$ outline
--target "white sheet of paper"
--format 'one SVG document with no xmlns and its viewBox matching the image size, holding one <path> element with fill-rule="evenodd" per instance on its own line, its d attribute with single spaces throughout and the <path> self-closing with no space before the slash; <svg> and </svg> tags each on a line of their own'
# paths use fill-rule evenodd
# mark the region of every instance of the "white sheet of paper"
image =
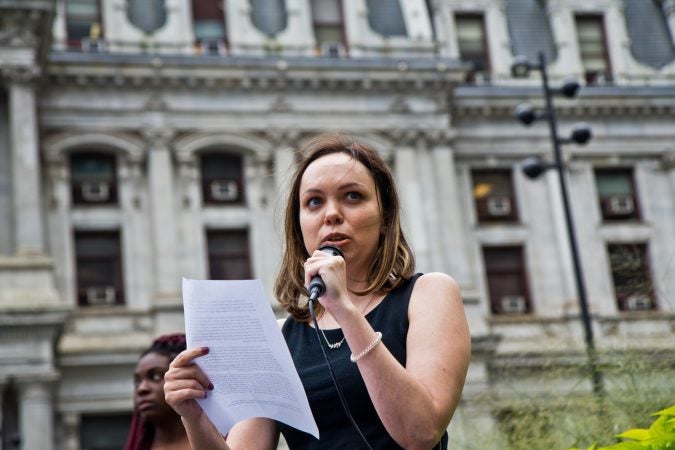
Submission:
<svg viewBox="0 0 675 450">
<path fill-rule="evenodd" d="M 182 284 L 186 335 L 188 347 L 209 347 L 210 353 L 195 360 L 215 386 L 207 398 L 197 400 L 209 418 L 223 435 L 227 434 L 233 425 L 242 420 L 255 417 L 267 417 L 281 422 L 319 438 L 319 431 L 313 416 L 303 387 L 276 319 L 259 280 L 194 280 L 183 278 Z"/>
</svg>

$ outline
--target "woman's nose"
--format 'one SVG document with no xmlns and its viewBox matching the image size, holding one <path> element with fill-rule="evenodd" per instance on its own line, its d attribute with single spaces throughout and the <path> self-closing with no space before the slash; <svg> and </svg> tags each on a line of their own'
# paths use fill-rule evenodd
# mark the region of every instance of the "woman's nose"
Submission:
<svg viewBox="0 0 675 450">
<path fill-rule="evenodd" d="M 324 219 L 325 223 L 329 224 L 342 223 L 342 215 L 338 204 L 334 201 L 328 201 L 326 204 L 325 215 Z"/>
</svg>

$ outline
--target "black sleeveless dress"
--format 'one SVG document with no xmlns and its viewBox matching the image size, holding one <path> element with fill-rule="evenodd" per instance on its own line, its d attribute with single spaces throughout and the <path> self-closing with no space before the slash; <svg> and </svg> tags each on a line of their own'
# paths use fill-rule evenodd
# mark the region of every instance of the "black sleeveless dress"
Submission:
<svg viewBox="0 0 675 450">
<path fill-rule="evenodd" d="M 347 417 L 339 398 L 318 343 L 315 330 L 307 324 L 299 323 L 289 317 L 283 325 L 282 331 L 307 395 L 312 412 L 319 428 L 320 440 L 279 422 L 278 425 L 291 450 L 332 449 L 338 450 L 367 448 Z M 323 344 L 354 419 L 373 449 L 401 449 L 389 435 L 377 414 L 356 364 L 350 361 L 351 352 L 346 342 L 338 349 L 329 349 L 324 340 Z M 422 274 L 417 274 L 401 286 L 387 295 L 366 317 L 374 330 L 383 332 L 382 342 L 402 366 L 406 364 L 406 343 L 408 327 L 408 305 L 415 281 Z M 334 344 L 344 338 L 341 329 L 324 330 L 327 340 Z M 443 437 L 441 446 L 436 448 L 447 449 L 447 432 Z"/>
</svg>

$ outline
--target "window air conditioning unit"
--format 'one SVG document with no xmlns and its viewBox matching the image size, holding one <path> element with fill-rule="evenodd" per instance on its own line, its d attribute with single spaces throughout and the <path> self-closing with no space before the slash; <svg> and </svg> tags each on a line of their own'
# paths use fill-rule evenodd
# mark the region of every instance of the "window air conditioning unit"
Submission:
<svg viewBox="0 0 675 450">
<path fill-rule="evenodd" d="M 239 190 L 237 182 L 234 180 L 218 180 L 210 182 L 210 189 L 211 195 L 214 200 L 221 201 L 234 201 L 238 199 L 239 195 Z"/>
<path fill-rule="evenodd" d="M 226 47 L 224 41 L 220 39 L 202 39 L 200 42 L 200 46 L 202 54 L 209 55 L 221 55 L 226 53 Z"/>
<path fill-rule="evenodd" d="M 110 187 L 108 182 L 99 181 L 97 182 L 83 182 L 81 185 L 81 194 L 83 199 L 89 202 L 103 202 L 108 200 L 110 195 Z"/>
<path fill-rule="evenodd" d="M 634 212 L 634 202 L 632 196 L 612 196 L 607 199 L 607 208 L 608 212 L 612 215 L 620 216 L 629 215 Z"/>
<path fill-rule="evenodd" d="M 648 310 L 652 308 L 652 302 L 651 298 L 646 295 L 633 295 L 626 298 L 625 302 L 625 306 L 627 310 L 633 311 L 640 310 Z"/>
<path fill-rule="evenodd" d="M 515 314 L 520 314 L 525 313 L 526 309 L 526 302 L 524 296 L 514 295 L 507 295 L 500 298 L 501 308 L 502 312 L 506 313 Z"/>
<path fill-rule="evenodd" d="M 511 214 L 511 202 L 509 197 L 501 196 L 492 196 L 487 199 L 487 211 L 490 216 L 500 217 L 507 216 Z"/>
<path fill-rule="evenodd" d="M 95 287 L 88 287 L 86 291 L 86 295 L 87 301 L 89 305 L 111 305 L 115 304 L 116 296 L 114 287 L 110 286 L 97 286 Z"/>
<path fill-rule="evenodd" d="M 346 52 L 344 47 L 342 43 L 338 42 L 325 42 L 321 44 L 321 55 L 333 58 L 337 58 L 344 57 Z"/>
<path fill-rule="evenodd" d="M 100 52 L 104 50 L 104 44 L 102 40 L 98 39 L 82 38 L 81 41 L 81 50 L 89 52 Z"/>
</svg>

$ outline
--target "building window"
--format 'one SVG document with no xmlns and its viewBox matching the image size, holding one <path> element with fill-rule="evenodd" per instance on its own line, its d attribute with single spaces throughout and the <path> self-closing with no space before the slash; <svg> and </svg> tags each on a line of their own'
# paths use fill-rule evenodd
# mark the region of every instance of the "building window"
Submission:
<svg viewBox="0 0 675 450">
<path fill-rule="evenodd" d="M 213 279 L 228 279 L 232 280 L 241 279 L 248 279 L 252 278 L 252 274 L 250 258 L 248 230 L 211 230 L 207 232 L 207 238 L 210 278 Z"/>
<path fill-rule="evenodd" d="M 622 311 L 649 310 L 656 309 L 655 297 L 647 256 L 647 246 L 643 244 L 609 244 L 607 248 L 610 262 L 612 276 L 618 308 Z"/>
<path fill-rule="evenodd" d="M 225 54 L 227 47 L 227 36 L 225 16 L 225 0 L 192 0 L 192 7 L 193 27 L 196 43 L 196 47 L 199 53 L 210 54 Z"/>
<path fill-rule="evenodd" d="M 317 45 L 317 54 L 332 57 L 340 57 L 346 55 L 346 42 L 345 38 L 343 14 L 341 2 L 333 0 L 311 0 L 313 29 Z"/>
<path fill-rule="evenodd" d="M 245 198 L 244 193 L 242 160 L 241 156 L 232 154 L 222 153 L 203 154 L 201 161 L 202 191 L 205 204 L 242 204 Z"/>
<path fill-rule="evenodd" d="M 114 450 L 123 448 L 131 425 L 131 415 L 127 414 L 93 415 L 81 415 L 79 430 L 80 444 L 80 448 L 88 450 Z"/>
<path fill-rule="evenodd" d="M 108 205 L 117 203 L 116 160 L 114 155 L 102 153 L 91 153 L 83 152 L 73 154 L 70 159 L 71 188 L 73 203 L 77 205 L 92 205 L 101 204 Z"/>
<path fill-rule="evenodd" d="M 595 176 L 599 202 L 603 220 L 606 221 L 639 220 L 639 212 L 635 192 L 633 172 L 629 167 L 624 169 L 596 169 Z"/>
<path fill-rule="evenodd" d="M 455 20 L 460 60 L 472 63 L 473 68 L 467 75 L 466 82 L 473 83 L 480 79 L 486 80 L 489 79 L 490 67 L 485 25 L 484 21 L 484 17 L 482 13 L 461 13 L 455 15 Z"/>
<path fill-rule="evenodd" d="M 576 15 L 575 19 L 580 55 L 586 81 L 589 84 L 594 84 L 601 83 L 605 81 L 611 81 L 611 72 L 604 26 L 603 17 L 599 15 Z"/>
<path fill-rule="evenodd" d="M 78 305 L 83 306 L 112 305 L 119 305 L 124 304 L 124 295 L 119 231 L 102 232 L 78 231 L 75 234 L 75 242 L 77 293 Z"/>
<path fill-rule="evenodd" d="M 102 24 L 101 12 L 99 0 L 66 0 L 65 8 L 67 41 L 70 48 L 91 51 L 101 50 L 102 46 L 103 29 Z"/>
<path fill-rule="evenodd" d="M 255 27 L 261 31 L 269 37 L 273 37 L 286 28 L 287 24 L 287 13 L 285 0 L 249 0 L 251 7 L 252 21 Z"/>
<path fill-rule="evenodd" d="M 518 220 L 517 206 L 513 188 L 512 178 L 512 174 L 511 170 L 472 170 L 473 188 L 473 195 L 479 223 L 502 222 L 514 222 Z"/>
<path fill-rule="evenodd" d="M 406 37 L 407 33 L 402 8 L 399 0 L 366 0 L 367 8 L 368 20 L 370 28 L 377 33 L 385 37 Z"/>
<path fill-rule="evenodd" d="M 523 314 L 530 313 L 532 309 L 529 299 L 527 277 L 526 273 L 522 246 L 500 246 L 496 247 L 483 247 L 483 253 L 492 314 Z"/>
</svg>

